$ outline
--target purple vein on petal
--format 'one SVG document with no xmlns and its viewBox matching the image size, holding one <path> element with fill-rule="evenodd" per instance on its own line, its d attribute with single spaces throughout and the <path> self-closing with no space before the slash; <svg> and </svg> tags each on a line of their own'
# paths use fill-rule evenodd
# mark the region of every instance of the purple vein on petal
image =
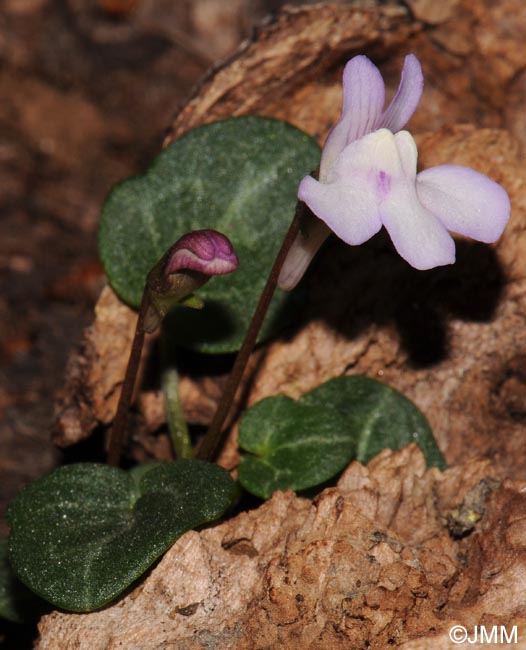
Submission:
<svg viewBox="0 0 526 650">
<path fill-rule="evenodd" d="M 385 101 L 385 86 L 381 75 L 377 67 L 366 56 L 356 56 L 347 63 L 343 75 L 343 101 L 341 117 L 329 135 L 323 149 L 320 167 L 320 180 L 323 182 L 338 156 L 348 144 L 358 139 L 375 128 L 376 123 L 380 118 Z"/>
</svg>

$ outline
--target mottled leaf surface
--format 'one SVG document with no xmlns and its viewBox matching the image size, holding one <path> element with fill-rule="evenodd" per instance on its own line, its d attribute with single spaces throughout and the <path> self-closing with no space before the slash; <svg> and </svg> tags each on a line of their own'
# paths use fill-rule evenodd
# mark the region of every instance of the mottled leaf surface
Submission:
<svg viewBox="0 0 526 650">
<path fill-rule="evenodd" d="M 198 292 L 205 303 L 204 310 L 198 311 L 177 307 L 177 321 L 173 329 L 174 335 L 181 344 L 206 352 L 231 352 L 239 347 L 264 284 L 295 210 L 297 187 L 302 177 L 318 166 L 320 153 L 317 143 L 306 134 L 285 122 L 254 116 L 233 118 L 199 127 L 182 136 L 159 155 L 146 174 L 126 180 L 115 187 L 104 204 L 98 235 L 100 255 L 111 285 L 121 297 L 132 306 L 139 306 L 146 276 L 150 269 L 179 237 L 192 230 L 209 228 L 221 231 L 231 240 L 240 260 L 240 267 L 235 273 L 214 278 Z M 294 297 L 278 290 L 271 306 L 262 338 L 270 336 L 287 316 L 287 305 Z"/>
<path fill-rule="evenodd" d="M 114 598 L 131 584 L 186 531 L 220 517 L 230 504 L 235 494 L 235 483 L 226 471 L 212 464 L 194 460 L 182 460 L 154 467 L 141 476 L 104 465 L 88 463 L 65 466 L 31 484 L 19 494 L 9 509 L 8 517 L 11 528 L 9 546 L 11 563 L 18 577 L 37 594 L 59 607 L 74 611 L 87 611 L 99 608 Z"/>
<path fill-rule="evenodd" d="M 267 398 L 256 404 L 245 413 L 240 424 L 239 444 L 248 454 L 242 457 L 239 469 L 239 480 L 245 489 L 266 499 L 275 491 L 289 488 L 299 490 L 323 483 L 338 473 L 353 459 L 366 463 L 384 448 L 398 449 L 415 441 L 423 451 L 428 464 L 444 468 L 445 463 L 426 419 L 413 403 L 397 391 L 382 383 L 361 376 L 334 378 L 295 401 L 282 395 Z"/>
</svg>

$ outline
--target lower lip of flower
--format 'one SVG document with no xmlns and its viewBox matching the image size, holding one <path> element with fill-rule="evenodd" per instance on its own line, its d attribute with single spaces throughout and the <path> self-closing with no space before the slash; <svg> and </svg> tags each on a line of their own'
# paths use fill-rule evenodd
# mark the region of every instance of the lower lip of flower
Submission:
<svg viewBox="0 0 526 650">
<path fill-rule="evenodd" d="M 380 200 L 385 199 L 389 193 L 391 188 L 391 177 L 384 171 L 380 171 L 376 173 L 376 188 L 377 194 Z"/>
</svg>

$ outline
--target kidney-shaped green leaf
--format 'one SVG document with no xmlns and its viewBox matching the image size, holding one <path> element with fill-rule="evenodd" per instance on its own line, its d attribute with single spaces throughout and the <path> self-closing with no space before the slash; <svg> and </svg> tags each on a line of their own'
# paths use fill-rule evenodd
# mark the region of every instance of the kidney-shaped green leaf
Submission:
<svg viewBox="0 0 526 650">
<path fill-rule="evenodd" d="M 21 623 L 32 620 L 37 620 L 39 616 L 44 610 L 45 603 L 19 581 L 13 571 L 8 559 L 8 544 L 6 539 L 0 539 L 0 618 L 4 618 L 12 622 Z"/>
<path fill-rule="evenodd" d="M 20 493 L 9 508 L 8 517 L 11 528 L 9 546 L 11 563 L 18 577 L 37 594 L 57 606 L 74 611 L 89 611 L 103 606 L 132 583 L 186 531 L 220 517 L 230 504 L 235 494 L 235 483 L 226 471 L 215 465 L 195 460 L 180 460 L 173 463 L 157 466 L 144 474 L 138 483 L 129 472 L 107 466 L 89 463 L 66 466 L 31 484 Z"/>
<path fill-rule="evenodd" d="M 352 453 L 351 447 L 352 441 L 347 431 L 347 422 L 336 410 L 329 410 L 325 412 L 316 405 L 312 406 L 278 395 L 258 402 L 244 414 L 240 425 L 239 446 L 251 454 L 242 457 L 239 469 L 239 480 L 246 489 L 258 496 L 268 498 L 274 490 L 291 488 L 300 490 L 327 480 L 345 466 Z"/>
<path fill-rule="evenodd" d="M 308 135 L 286 123 L 267 118 L 250 116 L 230 119 L 206 125 L 188 132 L 160 154 L 146 174 L 123 181 L 111 192 L 103 208 L 98 237 L 100 255 L 111 285 L 124 300 L 133 306 L 139 305 L 147 273 L 171 245 L 186 232 L 197 229 L 212 228 L 221 231 L 232 241 L 240 261 L 240 268 L 234 273 L 213 279 L 198 292 L 205 303 L 204 311 L 199 312 L 179 307 L 174 335 L 182 345 L 208 352 L 231 352 L 239 347 L 267 276 L 295 210 L 297 187 L 302 177 L 318 166 L 320 152 L 318 145 Z M 263 337 L 269 336 L 280 317 L 287 295 L 279 290 L 272 304 Z"/>
<path fill-rule="evenodd" d="M 417 442 L 424 454 L 429 465 L 445 467 L 444 459 L 434 439 L 427 420 L 414 404 L 397 391 L 377 381 L 360 376 L 334 378 L 295 401 L 283 396 L 270 397 L 256 404 L 244 414 L 240 424 L 239 446 L 250 454 L 243 456 L 239 469 L 239 480 L 248 491 L 267 499 L 274 490 L 290 488 L 300 490 L 322 483 L 334 476 L 353 459 L 365 463 L 384 448 L 398 449 L 412 442 Z"/>
</svg>

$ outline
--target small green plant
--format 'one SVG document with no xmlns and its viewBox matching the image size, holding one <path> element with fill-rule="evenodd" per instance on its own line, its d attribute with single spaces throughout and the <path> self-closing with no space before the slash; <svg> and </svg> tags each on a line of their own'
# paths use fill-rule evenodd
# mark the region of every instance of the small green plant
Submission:
<svg viewBox="0 0 526 650">
<path fill-rule="evenodd" d="M 0 615 L 15 619 L 28 592 L 20 583 L 57 607 L 80 612 L 105 606 L 134 583 L 184 532 L 222 517 L 239 494 L 239 485 L 213 461 L 225 437 L 224 423 L 254 344 L 272 337 L 293 314 L 298 283 L 314 255 L 331 231 L 352 246 L 363 243 L 384 225 L 400 255 L 418 270 L 455 262 L 451 230 L 488 243 L 498 239 L 509 217 L 509 200 L 503 189 L 485 176 L 463 167 L 444 165 L 416 174 L 416 146 L 409 132 L 401 131 L 418 105 L 424 84 L 419 62 L 412 54 L 406 58 L 400 86 L 391 104 L 384 110 L 385 89 L 378 69 L 365 57 L 354 57 L 344 70 L 343 111 L 321 154 L 318 145 L 306 134 L 286 123 L 254 116 L 221 121 L 192 130 L 163 152 L 145 175 L 122 182 L 111 193 L 103 209 L 99 232 L 100 253 L 110 284 L 124 301 L 139 309 L 137 327 L 115 422 L 109 440 L 108 465 L 84 463 L 63 467 L 26 487 L 10 506 L 9 563 L 0 557 Z M 304 490 L 331 480 L 353 459 L 365 463 L 385 447 L 396 449 L 414 441 L 421 447 L 429 465 L 446 466 L 424 415 L 401 394 L 377 381 L 357 376 L 334 378 L 295 401 L 280 394 L 257 403 L 241 416 L 239 482 L 245 490 L 265 499 L 279 489 Z M 119 467 L 127 435 L 127 420 L 145 333 L 155 330 L 168 312 L 174 312 L 173 340 L 179 345 L 210 354 L 239 351 L 212 424 L 197 449 L 193 450 L 177 395 L 177 376 L 166 370 L 162 383 L 167 402 L 167 418 L 178 460 L 171 463 L 136 467 L 126 472 Z"/>
</svg>

